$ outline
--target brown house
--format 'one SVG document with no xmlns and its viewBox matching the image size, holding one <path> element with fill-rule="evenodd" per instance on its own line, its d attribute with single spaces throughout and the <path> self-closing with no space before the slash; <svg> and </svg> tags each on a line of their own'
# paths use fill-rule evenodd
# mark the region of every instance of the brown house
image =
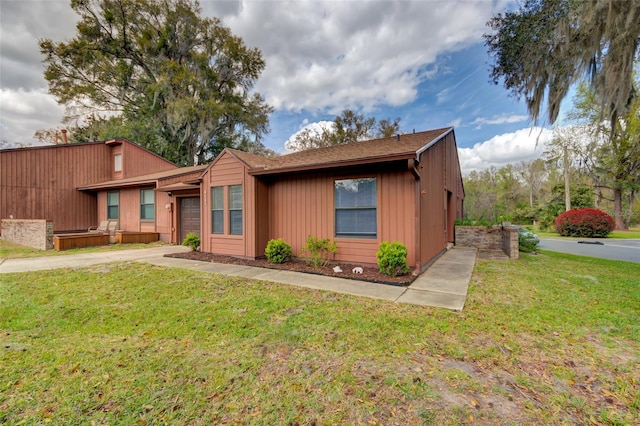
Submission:
<svg viewBox="0 0 640 426">
<path fill-rule="evenodd" d="M 274 158 L 266 158 L 231 149 L 224 150 L 201 176 L 201 247 L 203 251 L 252 258 L 262 256 L 267 242 L 273 238 L 282 238 L 293 247 L 294 254 L 299 254 L 308 236 L 334 239 L 338 248 L 335 260 L 356 263 L 376 264 L 376 252 L 381 242 L 396 240 L 405 244 L 408 250 L 408 263 L 418 271 L 423 270 L 443 252 L 454 237 L 454 219 L 462 217 L 464 193 L 453 127 L 305 151 Z"/>
<path fill-rule="evenodd" d="M 85 231 L 107 219 L 118 219 L 118 228 L 127 231 L 152 231 L 160 233 L 160 238 L 165 241 L 171 240 L 173 210 L 169 193 L 156 191 L 158 187 L 195 179 L 194 194 L 199 195 L 197 179 L 205 167 L 181 168 L 157 155 L 125 139 L 116 139 L 104 142 L 54 145 L 36 147 L 0 150 L 0 218 L 31 219 L 47 219 L 53 221 L 54 232 L 59 233 Z"/>
<path fill-rule="evenodd" d="M 78 187 L 89 183 L 128 178 L 139 175 L 176 169 L 177 166 L 161 157 L 124 139 L 117 139 L 105 142 L 54 145 L 35 147 L 0 150 L 0 218 L 33 219 L 53 219 L 54 231 L 66 231 L 85 230 L 91 226 L 95 226 L 98 219 L 97 200 L 95 194 L 77 191 Z"/>
<path fill-rule="evenodd" d="M 454 220 L 462 216 L 464 193 L 453 127 L 305 151 L 273 158 L 267 158 L 227 148 L 209 165 L 181 168 L 123 138 L 103 142 L 2 150 L 0 154 L 0 218 L 53 220 L 54 231 L 59 233 L 86 230 L 106 219 L 116 219 L 120 230 L 157 232 L 162 241 L 179 244 L 189 231 L 200 234 L 202 251 L 252 258 L 263 256 L 267 241 L 280 237 L 292 245 L 295 255 L 299 254 L 308 236 L 333 239 L 337 244 L 336 260 L 353 263 L 376 264 L 375 255 L 382 241 L 400 241 L 408 247 L 408 263 L 418 271 L 423 270 L 443 252 L 454 237 Z"/>
</svg>

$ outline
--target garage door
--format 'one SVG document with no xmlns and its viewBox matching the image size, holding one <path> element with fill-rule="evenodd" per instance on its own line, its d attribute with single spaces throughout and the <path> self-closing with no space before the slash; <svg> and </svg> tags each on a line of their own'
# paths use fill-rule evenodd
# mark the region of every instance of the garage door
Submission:
<svg viewBox="0 0 640 426">
<path fill-rule="evenodd" d="M 192 232 L 200 236 L 200 197 L 189 197 L 187 198 L 180 198 L 180 208 L 179 212 L 180 216 L 180 242 L 182 242 L 188 233 Z"/>
</svg>

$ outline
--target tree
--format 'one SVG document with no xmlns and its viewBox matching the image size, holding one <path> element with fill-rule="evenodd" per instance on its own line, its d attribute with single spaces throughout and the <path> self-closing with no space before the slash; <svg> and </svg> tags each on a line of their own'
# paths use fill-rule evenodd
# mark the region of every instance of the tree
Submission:
<svg viewBox="0 0 640 426">
<path fill-rule="evenodd" d="M 127 136 L 155 152 L 181 165 L 205 162 L 227 146 L 261 146 L 261 138 L 268 130 L 268 115 L 272 110 L 260 95 L 251 91 L 265 64 L 258 49 L 248 47 L 216 18 L 202 18 L 199 3 L 194 0 L 71 0 L 71 6 L 81 17 L 75 38 L 67 42 L 55 42 L 46 38 L 39 42 L 50 92 L 67 107 L 66 120 L 77 124 L 76 138 L 97 134 L 104 138 Z"/>
<path fill-rule="evenodd" d="M 494 62 L 491 69 L 491 77 L 496 85 L 503 79 L 505 87 L 517 98 L 524 97 L 531 117 L 534 121 L 538 120 L 545 93 L 547 97 L 549 122 L 556 122 L 561 104 L 573 84 L 588 77 L 603 106 L 602 112 L 615 123 L 618 116 L 622 115 L 635 94 L 632 82 L 634 61 L 638 52 L 638 38 L 640 34 L 640 2 L 634 1 L 570 0 L 525 0 L 517 11 L 497 14 L 487 24 L 494 32 L 484 35 L 485 43 Z"/>
<path fill-rule="evenodd" d="M 293 151 L 300 151 L 308 149 L 337 145 L 379 137 L 389 137 L 399 132 L 400 117 L 394 120 L 386 119 L 378 121 L 373 117 L 366 118 L 361 114 L 357 114 L 350 110 L 344 110 L 330 125 L 318 131 L 307 128 L 298 133 L 294 139 L 286 143 L 286 148 Z"/>
<path fill-rule="evenodd" d="M 632 212 L 631 207 L 634 203 L 635 194 L 640 188 L 640 98 L 634 99 L 629 106 L 617 119 L 615 123 L 600 120 L 600 103 L 595 92 L 585 85 L 580 85 L 574 100 L 574 108 L 568 116 L 573 119 L 582 122 L 582 127 L 590 132 L 586 136 L 591 138 L 591 143 L 588 147 L 589 156 L 584 156 L 584 162 L 588 165 L 596 187 L 605 188 L 612 192 L 614 205 L 613 214 L 617 229 L 624 229 L 628 228 Z M 628 206 L 626 218 L 623 212 L 623 201 L 626 197 Z"/>
<path fill-rule="evenodd" d="M 526 185 L 528 185 L 529 191 L 529 207 L 534 207 L 534 202 L 540 199 L 539 193 L 548 173 L 546 167 L 545 162 L 541 159 L 537 159 L 527 162 L 522 162 L 516 167 L 519 176 Z"/>
</svg>

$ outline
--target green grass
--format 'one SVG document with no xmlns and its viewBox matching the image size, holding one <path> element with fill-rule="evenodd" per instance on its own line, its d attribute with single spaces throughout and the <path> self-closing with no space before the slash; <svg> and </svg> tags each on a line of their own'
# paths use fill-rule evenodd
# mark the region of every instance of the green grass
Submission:
<svg viewBox="0 0 640 426">
<path fill-rule="evenodd" d="M 75 254 L 84 253 L 101 252 L 121 250 L 157 247 L 163 244 L 162 242 L 143 244 L 112 244 L 108 246 L 90 247 L 63 251 L 51 250 L 40 250 L 12 243 L 8 241 L 0 239 L 0 259 L 19 258 L 25 258 L 47 256 L 54 256 Z"/>
<path fill-rule="evenodd" d="M 640 416 L 640 323 L 640 265 L 551 253 L 524 256 L 518 261 L 478 260 L 463 313 L 406 305 L 197 272 L 133 263 L 101 265 L 86 269 L 0 275 L 0 424 L 264 424 L 598 424 L 634 424 Z"/>
<path fill-rule="evenodd" d="M 630 228 L 629 230 L 621 231 L 614 231 L 608 235 L 607 239 L 640 239 L 640 228 Z M 558 233 L 554 232 L 547 232 L 536 230 L 532 232 L 535 232 L 539 237 L 548 238 L 572 238 L 570 237 L 561 237 Z"/>
</svg>

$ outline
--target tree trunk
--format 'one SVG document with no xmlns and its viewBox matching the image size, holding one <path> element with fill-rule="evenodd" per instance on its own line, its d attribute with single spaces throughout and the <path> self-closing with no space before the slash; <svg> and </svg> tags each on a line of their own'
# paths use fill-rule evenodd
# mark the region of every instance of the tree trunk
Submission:
<svg viewBox="0 0 640 426">
<path fill-rule="evenodd" d="M 563 147 L 563 159 L 564 173 L 565 195 L 565 205 L 566 211 L 572 210 L 571 209 L 570 187 L 569 172 L 569 168 L 568 149 L 566 145 Z"/>
<path fill-rule="evenodd" d="M 614 211 L 615 229 L 620 230 L 626 229 L 623 218 L 622 205 L 622 191 L 616 187 L 614 190 Z"/>
</svg>

